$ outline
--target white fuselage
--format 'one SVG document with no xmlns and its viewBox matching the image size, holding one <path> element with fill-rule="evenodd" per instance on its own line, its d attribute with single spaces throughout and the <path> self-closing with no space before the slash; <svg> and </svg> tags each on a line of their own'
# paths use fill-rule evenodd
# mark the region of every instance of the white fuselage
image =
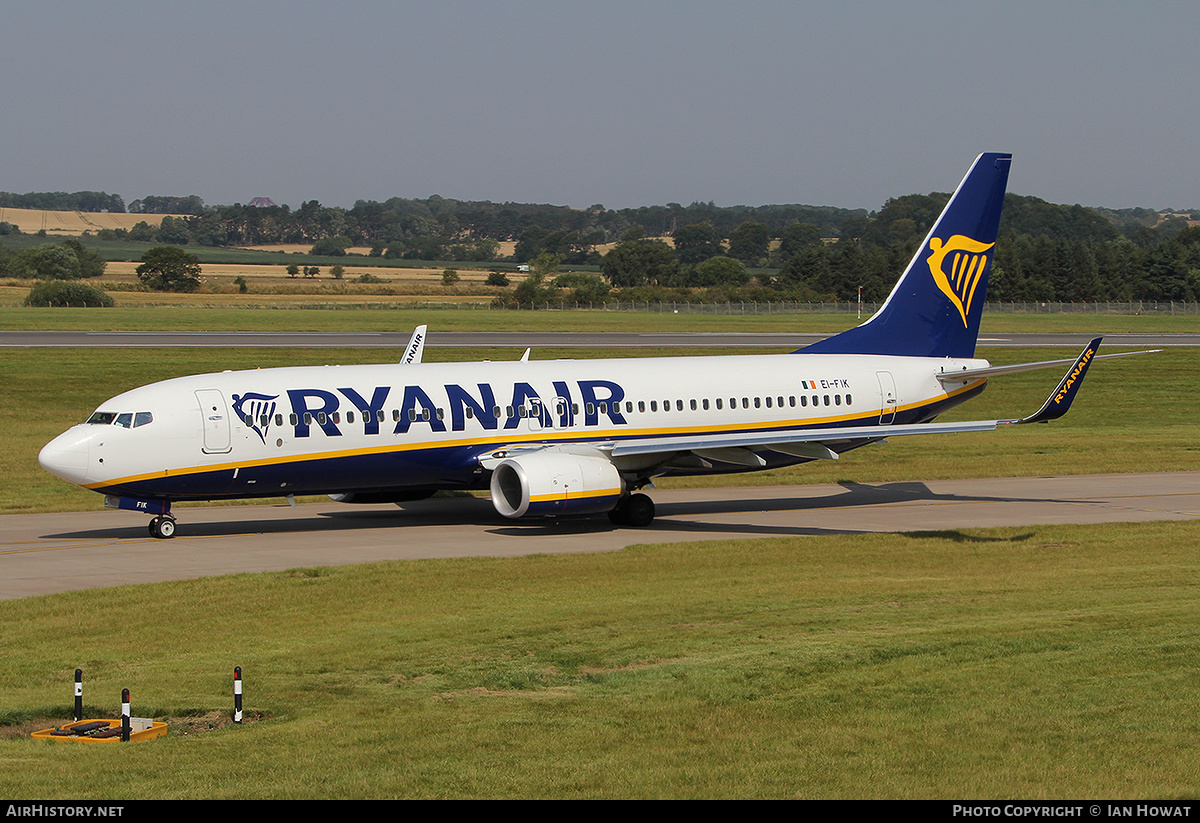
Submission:
<svg viewBox="0 0 1200 823">
<path fill-rule="evenodd" d="M 222 372 L 167 380 L 120 394 L 101 404 L 91 422 L 73 427 L 45 447 L 39 460 L 53 474 L 98 492 L 148 499 L 207 499 L 384 490 L 482 487 L 487 479 L 480 457 L 503 449 L 620 443 L 645 438 L 691 438 L 730 433 L 769 434 L 811 427 L 846 427 L 848 449 L 868 441 L 853 442 L 853 427 L 924 422 L 981 390 L 983 379 L 947 387 L 935 374 L 987 366 L 985 360 L 864 355 L 804 355 L 806 354 L 309 367 Z M 623 476 L 746 470 L 744 463 L 707 460 L 704 465 L 675 465 L 658 454 L 616 462 Z M 802 461 L 804 457 L 772 452 L 763 462 L 771 467 Z"/>
</svg>

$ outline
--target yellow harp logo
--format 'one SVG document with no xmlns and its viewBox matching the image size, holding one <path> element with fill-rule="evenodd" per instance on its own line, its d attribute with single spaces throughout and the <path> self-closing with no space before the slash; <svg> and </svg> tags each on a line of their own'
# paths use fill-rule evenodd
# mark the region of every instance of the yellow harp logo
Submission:
<svg viewBox="0 0 1200 823">
<path fill-rule="evenodd" d="M 932 251 L 927 261 L 934 281 L 938 287 L 958 309 L 965 328 L 974 294 L 988 260 L 987 253 L 995 244 L 984 244 L 962 235 L 952 235 L 948 242 L 936 237 L 930 239 L 929 245 Z"/>
</svg>

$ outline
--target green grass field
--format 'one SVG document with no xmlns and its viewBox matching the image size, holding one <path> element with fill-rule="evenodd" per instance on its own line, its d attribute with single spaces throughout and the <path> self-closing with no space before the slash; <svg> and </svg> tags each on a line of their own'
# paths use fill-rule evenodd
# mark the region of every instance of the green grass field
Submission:
<svg viewBox="0 0 1200 823">
<path fill-rule="evenodd" d="M 85 716 L 115 716 L 121 688 L 131 689 L 134 715 L 168 719 L 169 737 L 141 744 L 85 746 L 34 741 L 23 735 L 0 740 L 0 795 L 55 798 L 1181 798 L 1199 794 L 1200 609 L 1200 523 L 1190 522 L 797 538 L 637 547 L 611 554 L 401 562 L 219 578 L 0 602 L 0 713 L 11 723 L 45 717 L 69 720 L 74 668 L 85 670 Z M 199 733 L 187 717 L 229 715 L 233 666 L 244 669 L 246 712 L 258 721 Z"/>
</svg>

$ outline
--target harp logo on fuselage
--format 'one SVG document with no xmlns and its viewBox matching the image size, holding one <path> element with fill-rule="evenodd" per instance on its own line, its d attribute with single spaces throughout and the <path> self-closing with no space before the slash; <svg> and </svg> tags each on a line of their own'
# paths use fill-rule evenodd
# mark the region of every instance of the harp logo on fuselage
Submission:
<svg viewBox="0 0 1200 823">
<path fill-rule="evenodd" d="M 930 238 L 929 245 L 932 253 L 926 260 L 935 283 L 957 309 L 966 328 L 969 324 L 967 319 L 975 292 L 987 267 L 988 253 L 995 245 L 981 243 L 963 235 L 952 235 L 947 242 L 938 237 Z"/>
</svg>

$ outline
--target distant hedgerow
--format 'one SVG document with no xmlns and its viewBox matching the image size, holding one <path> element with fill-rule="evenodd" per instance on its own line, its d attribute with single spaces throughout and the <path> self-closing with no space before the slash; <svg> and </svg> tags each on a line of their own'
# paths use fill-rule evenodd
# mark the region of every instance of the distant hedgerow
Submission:
<svg viewBox="0 0 1200 823">
<path fill-rule="evenodd" d="M 47 281 L 36 283 L 23 303 L 27 306 L 87 307 L 113 307 L 114 299 L 102 290 L 88 284 L 74 281 Z"/>
</svg>

